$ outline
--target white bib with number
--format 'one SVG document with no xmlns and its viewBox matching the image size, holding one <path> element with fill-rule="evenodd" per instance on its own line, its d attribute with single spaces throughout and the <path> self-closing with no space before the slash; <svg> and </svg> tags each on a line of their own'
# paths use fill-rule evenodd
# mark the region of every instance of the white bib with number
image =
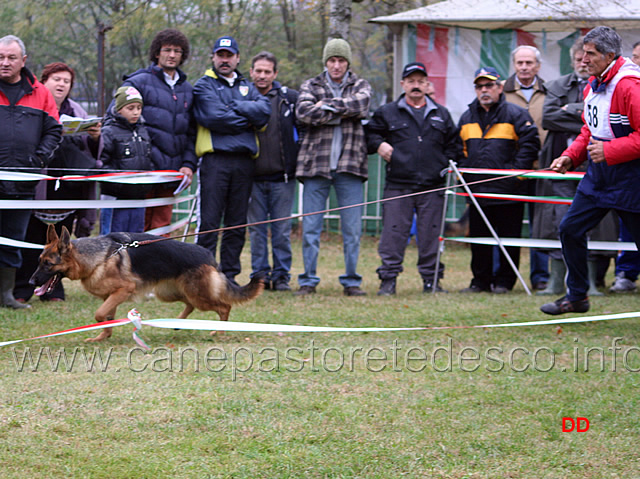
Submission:
<svg viewBox="0 0 640 479">
<path fill-rule="evenodd" d="M 626 58 L 626 61 L 620 68 L 617 74 L 609 81 L 604 92 L 596 93 L 591 89 L 584 101 L 584 113 L 585 121 L 591 133 L 592 138 L 605 141 L 614 139 L 615 136 L 611 127 L 611 122 L 628 124 L 628 117 L 619 113 L 612 115 L 610 113 L 612 96 L 618 82 L 625 76 L 633 76 L 640 77 L 639 67 Z"/>
</svg>

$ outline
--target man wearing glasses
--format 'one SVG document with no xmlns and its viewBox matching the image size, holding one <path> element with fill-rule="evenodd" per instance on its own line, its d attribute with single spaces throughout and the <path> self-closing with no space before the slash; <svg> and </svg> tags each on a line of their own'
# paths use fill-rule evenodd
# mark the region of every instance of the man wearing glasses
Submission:
<svg viewBox="0 0 640 479">
<path fill-rule="evenodd" d="M 152 165 L 155 170 L 178 170 L 190 180 L 197 167 L 197 159 L 195 153 L 195 125 L 192 115 L 193 86 L 187 81 L 187 76 L 179 67 L 188 59 L 190 51 L 188 38 L 176 29 L 166 29 L 158 33 L 152 41 L 149 52 L 150 66 L 124 77 L 124 85 L 132 85 L 142 94 L 144 105 L 142 114 L 151 138 L 152 152 Z M 145 231 L 170 225 L 173 205 L 146 208 L 145 219 Z M 171 197 L 178 183 L 157 185 L 150 193 L 150 197 Z"/>
<path fill-rule="evenodd" d="M 461 166 L 473 168 L 508 169 L 529 169 L 537 157 L 540 146 L 538 131 L 530 115 L 525 109 L 506 101 L 498 72 L 493 67 L 483 67 L 476 71 L 474 85 L 477 98 L 470 105 L 460 118 L 459 125 L 464 148 L 464 157 L 461 161 Z M 472 244 L 472 250 L 471 268 L 473 276 L 470 286 L 460 291 L 465 293 L 492 292 L 496 294 L 505 294 L 513 288 L 517 277 L 506 259 L 500 256 L 499 268 L 493 273 L 493 246 Z M 477 198 L 480 206 L 499 237 L 521 237 L 524 203 L 490 198 Z M 474 185 L 471 189 L 475 193 L 526 194 L 526 183 L 516 178 L 502 180 Z M 469 237 L 487 237 L 491 235 L 475 206 L 470 204 Z M 515 265 L 519 265 L 520 249 L 508 246 L 507 251 Z M 473 181 L 484 179 L 485 175 L 474 175 Z"/>
</svg>

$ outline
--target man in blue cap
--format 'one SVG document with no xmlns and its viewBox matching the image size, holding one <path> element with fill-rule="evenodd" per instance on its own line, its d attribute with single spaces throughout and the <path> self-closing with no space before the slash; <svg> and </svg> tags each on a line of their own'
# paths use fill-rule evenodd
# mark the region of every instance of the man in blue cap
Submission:
<svg viewBox="0 0 640 479">
<path fill-rule="evenodd" d="M 223 219 L 225 227 L 246 224 L 248 205 L 251 192 L 255 161 L 258 153 L 257 131 L 266 125 L 272 112 L 269 100 L 258 92 L 252 84 L 244 78 L 237 68 L 240 60 L 238 44 L 232 36 L 221 36 L 214 44 L 212 58 L 212 66 L 194 86 L 194 116 L 198 124 L 196 155 L 203 158 L 199 173 L 200 203 L 200 218 L 197 231 L 206 231 L 219 228 Z M 240 257 L 245 239 L 245 228 L 238 228 L 224 232 L 222 239 L 219 264 L 222 272 L 232 281 L 241 270 Z M 217 232 L 198 236 L 197 242 L 216 254 Z"/>
<path fill-rule="evenodd" d="M 460 118 L 459 125 L 464 148 L 464 157 L 461 161 L 461 166 L 473 168 L 506 169 L 531 169 L 540 148 L 538 131 L 529 113 L 523 108 L 506 101 L 498 72 L 494 67 L 482 67 L 475 72 L 474 86 L 477 97 Z M 503 294 L 513 289 L 517 276 L 501 253 L 499 269 L 493 274 L 493 245 L 471 244 L 471 266 L 473 277 L 470 286 L 460 291 L 465 293 L 492 292 L 496 294 Z M 490 198 L 477 198 L 478 202 L 492 226 L 500 237 L 521 237 L 524 203 Z M 526 194 L 526 183 L 516 178 L 478 184 L 471 188 L 474 193 Z M 469 237 L 487 237 L 491 235 L 477 208 L 470 204 Z M 507 251 L 517 268 L 519 262 L 520 248 L 508 246 Z M 480 180 L 489 176 L 474 174 L 474 180 Z"/>
</svg>

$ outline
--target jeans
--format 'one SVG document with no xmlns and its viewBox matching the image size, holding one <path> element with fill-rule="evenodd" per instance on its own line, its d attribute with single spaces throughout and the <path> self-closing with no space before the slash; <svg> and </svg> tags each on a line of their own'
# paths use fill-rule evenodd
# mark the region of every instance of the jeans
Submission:
<svg viewBox="0 0 640 479">
<path fill-rule="evenodd" d="M 12 209 L 8 210 L 0 210 L 0 236 L 19 241 L 24 241 L 26 234 L 29 221 L 31 214 L 31 210 L 25 209 Z M 20 268 L 22 261 L 21 249 L 13 246 L 0 246 L 0 267 L 11 268 Z M 14 197 L 2 199 L 16 199 Z"/>
<path fill-rule="evenodd" d="M 339 207 L 362 203 L 363 199 L 363 179 L 351 174 L 332 172 L 331 179 L 320 177 L 307 178 L 304 182 L 303 201 L 303 214 L 324 210 L 331 186 L 335 189 Z M 357 286 L 361 285 L 362 277 L 356 272 L 359 253 L 360 239 L 362 231 L 362 206 L 340 210 L 341 228 L 343 239 L 343 252 L 345 264 L 345 274 L 339 277 L 339 281 L 344 288 Z M 300 286 L 310 286 L 314 287 L 321 281 L 316 272 L 323 220 L 323 214 L 317 214 L 303 217 L 302 251 L 304 267 L 304 273 L 298 276 L 298 282 Z"/>
<path fill-rule="evenodd" d="M 587 232 L 596 226 L 608 212 L 610 208 L 600 208 L 596 200 L 578 191 L 575 196 L 569 210 L 562 220 L 559 227 L 562 250 L 568 272 L 567 279 L 568 292 L 567 297 L 570 301 L 577 301 L 586 298 L 589 287 L 588 264 Z M 633 213 L 620 210 L 616 211 L 627 228 L 633 240 L 640 250 L 640 213 Z"/>
<path fill-rule="evenodd" d="M 617 276 L 620 273 L 624 273 L 625 278 L 635 282 L 640 274 L 640 252 L 634 251 L 623 251 L 616 257 L 616 265 L 615 272 Z M 631 234 L 622 221 L 620 221 L 620 226 L 619 241 L 624 242 L 629 242 L 633 241 Z"/>
<path fill-rule="evenodd" d="M 142 233 L 144 229 L 145 208 L 120 208 L 116 209 L 113 209 L 111 220 L 110 232 L 119 232 Z"/>
<path fill-rule="evenodd" d="M 291 229 L 291 219 L 265 224 L 249 227 L 251 251 L 252 272 L 251 277 L 260 274 L 264 275 L 265 280 L 276 282 L 281 281 L 289 282 L 292 257 L 290 237 Z M 253 183 L 247 218 L 249 223 L 251 223 L 273 219 L 290 217 L 295 193 L 295 182 L 273 182 L 265 181 Z M 271 231 L 272 254 L 273 268 L 269 263 L 268 233 L 269 227 Z"/>
<path fill-rule="evenodd" d="M 100 235 L 108 235 L 111 231 L 111 225 L 114 208 L 101 208 L 100 211 L 99 219 Z M 109 200 L 115 200 L 116 198 L 110 195 L 101 194 L 100 199 L 104 201 Z"/>
</svg>

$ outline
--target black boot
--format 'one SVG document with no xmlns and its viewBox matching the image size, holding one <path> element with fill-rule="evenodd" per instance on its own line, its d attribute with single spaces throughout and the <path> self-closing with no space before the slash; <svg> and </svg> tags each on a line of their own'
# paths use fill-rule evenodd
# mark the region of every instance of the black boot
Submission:
<svg viewBox="0 0 640 479">
<path fill-rule="evenodd" d="M 383 296 L 388 296 L 396 294 L 396 278 L 382 279 L 381 284 L 379 289 L 376 295 Z"/>
<path fill-rule="evenodd" d="M 4 267 L 0 269 L 0 286 L 1 304 L 3 307 L 7 307 L 15 309 L 23 309 L 30 308 L 30 305 L 21 303 L 16 300 L 13 295 L 13 291 L 15 284 L 16 268 L 8 268 Z"/>
</svg>

